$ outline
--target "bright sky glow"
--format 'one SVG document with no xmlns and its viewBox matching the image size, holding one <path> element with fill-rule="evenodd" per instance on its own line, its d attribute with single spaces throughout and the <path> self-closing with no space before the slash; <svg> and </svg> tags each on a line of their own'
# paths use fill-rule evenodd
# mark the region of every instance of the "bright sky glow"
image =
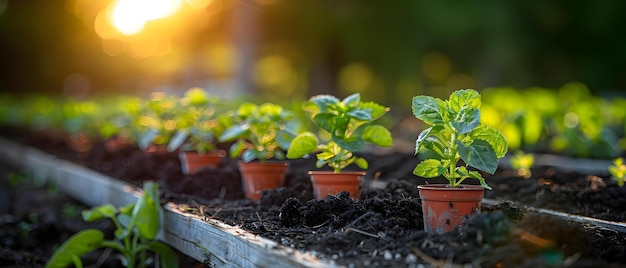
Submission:
<svg viewBox="0 0 626 268">
<path fill-rule="evenodd" d="M 118 0 L 113 7 L 111 17 L 111 24 L 123 34 L 128 35 L 133 35 L 142 31 L 145 26 L 146 22 L 170 16 L 174 14 L 182 5 L 182 0 Z"/>
</svg>

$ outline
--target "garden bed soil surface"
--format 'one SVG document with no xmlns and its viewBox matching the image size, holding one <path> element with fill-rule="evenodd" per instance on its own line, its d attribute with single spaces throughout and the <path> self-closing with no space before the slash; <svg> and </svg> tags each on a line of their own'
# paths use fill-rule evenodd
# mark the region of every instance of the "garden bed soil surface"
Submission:
<svg viewBox="0 0 626 268">
<path fill-rule="evenodd" d="M 350 267 L 372 266 L 376 267 L 470 265 L 485 267 L 618 267 L 626 266 L 626 234 L 616 231 L 569 221 L 554 216 L 527 211 L 525 206 L 541 207 L 614 221 L 623 221 L 626 214 L 624 207 L 626 192 L 607 178 L 574 173 L 561 173 L 550 167 L 533 169 L 533 177 L 526 179 L 511 175 L 511 171 L 503 170 L 486 180 L 495 190 L 485 192 L 486 198 L 511 201 L 482 207 L 482 212 L 472 216 L 466 224 L 443 235 L 424 233 L 421 206 L 416 186 L 420 184 L 445 182 L 439 179 L 424 180 L 413 175 L 412 171 L 418 161 L 413 155 L 396 153 L 382 156 L 364 154 L 370 164 L 360 200 L 352 200 L 345 193 L 314 201 L 307 172 L 314 167 L 313 160 L 291 160 L 287 176 L 286 187 L 264 192 L 260 203 L 244 199 L 236 160 L 224 159 L 219 167 L 205 169 L 194 175 L 186 176 L 182 174 L 176 153 L 147 154 L 131 146 L 108 152 L 100 141 L 92 143 L 91 150 L 84 152 L 72 151 L 64 138 L 53 138 L 49 135 L 14 135 L 21 132 L 5 131 L 9 138 L 138 186 L 145 180 L 152 180 L 161 184 L 163 200 L 175 204 L 181 211 L 219 220 L 273 240 L 286 246 L 309 251 L 322 259 Z"/>
</svg>

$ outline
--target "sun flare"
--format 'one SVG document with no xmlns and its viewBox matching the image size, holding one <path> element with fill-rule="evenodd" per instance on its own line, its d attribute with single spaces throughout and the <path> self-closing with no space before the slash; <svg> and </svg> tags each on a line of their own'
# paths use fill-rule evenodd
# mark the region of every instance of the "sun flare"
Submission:
<svg viewBox="0 0 626 268">
<path fill-rule="evenodd" d="M 146 23 L 146 22 L 170 16 L 174 14 L 182 5 L 182 0 L 119 0 L 113 5 L 111 17 L 111 22 L 114 27 L 123 34 L 128 35 L 133 35 L 142 31 Z"/>
</svg>

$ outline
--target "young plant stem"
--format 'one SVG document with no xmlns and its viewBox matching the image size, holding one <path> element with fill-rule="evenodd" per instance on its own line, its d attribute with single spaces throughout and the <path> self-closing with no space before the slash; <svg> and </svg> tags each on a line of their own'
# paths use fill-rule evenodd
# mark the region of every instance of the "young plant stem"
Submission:
<svg viewBox="0 0 626 268">
<path fill-rule="evenodd" d="M 452 129 L 451 133 L 452 131 L 450 142 L 450 152 L 448 176 L 446 176 L 446 177 L 450 183 L 450 187 L 454 187 L 456 186 L 454 183 L 454 179 L 453 179 L 456 172 L 456 159 L 457 149 L 455 141 L 456 139 L 456 134 Z"/>
</svg>

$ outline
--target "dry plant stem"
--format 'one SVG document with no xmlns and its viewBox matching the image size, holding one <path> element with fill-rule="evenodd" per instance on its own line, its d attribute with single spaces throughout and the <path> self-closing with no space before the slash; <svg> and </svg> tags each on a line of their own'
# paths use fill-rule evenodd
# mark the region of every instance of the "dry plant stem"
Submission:
<svg viewBox="0 0 626 268">
<path fill-rule="evenodd" d="M 440 260 L 438 260 L 430 256 L 423 252 L 419 249 L 415 247 L 412 247 L 412 251 L 420 258 L 424 260 L 429 263 L 432 267 L 459 268 L 464 268 L 465 266 L 466 265 L 455 264 L 448 261 Z"/>
</svg>

